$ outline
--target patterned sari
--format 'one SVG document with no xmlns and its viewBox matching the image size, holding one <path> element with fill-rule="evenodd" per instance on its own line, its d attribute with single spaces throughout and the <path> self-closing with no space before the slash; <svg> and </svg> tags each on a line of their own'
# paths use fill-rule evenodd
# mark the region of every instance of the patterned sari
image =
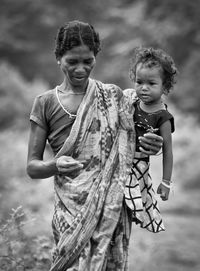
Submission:
<svg viewBox="0 0 200 271">
<path fill-rule="evenodd" d="M 87 91 L 79 107 L 76 118 L 69 136 L 56 156 L 67 155 L 76 159 L 86 161 L 83 169 L 68 176 L 55 175 L 55 210 L 52 223 L 56 245 L 53 255 L 53 263 L 50 271 L 63 271 L 67 270 L 80 271 L 101 271 L 105 270 L 110 271 L 117 271 L 127 270 L 127 255 L 131 223 L 128 211 L 123 202 L 125 184 L 130 170 L 133 159 L 135 147 L 135 139 L 133 117 L 133 106 L 129 103 L 129 99 L 123 96 L 121 90 L 114 85 L 109 85 L 90 79 Z"/>
</svg>

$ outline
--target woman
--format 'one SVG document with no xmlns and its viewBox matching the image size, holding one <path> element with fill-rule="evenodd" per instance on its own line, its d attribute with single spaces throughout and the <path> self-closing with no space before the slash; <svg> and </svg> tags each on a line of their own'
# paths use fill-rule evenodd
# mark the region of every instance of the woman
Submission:
<svg viewBox="0 0 200 271">
<path fill-rule="evenodd" d="M 36 97 L 30 117 L 31 123 L 27 169 L 29 176 L 34 179 L 54 176 L 55 198 L 55 209 L 52 224 L 56 247 L 53 254 L 53 263 L 50 271 L 73 270 L 127 270 L 127 255 L 131 224 L 131 217 L 123 203 L 125 182 L 131 165 L 134 153 L 134 130 L 132 101 L 124 96 L 120 88 L 114 85 L 104 84 L 90 78 L 90 74 L 94 67 L 97 55 L 100 50 L 100 43 L 99 36 L 91 25 L 77 21 L 71 21 L 59 29 L 56 40 L 55 53 L 57 61 L 64 75 L 64 79 L 61 85 Z M 145 152 L 149 154 L 155 154 L 162 144 L 162 139 L 154 135 L 150 135 L 145 138 L 141 138 L 143 147 L 150 150 Z M 42 160 L 47 139 L 55 155 L 54 158 L 46 161 Z"/>
</svg>

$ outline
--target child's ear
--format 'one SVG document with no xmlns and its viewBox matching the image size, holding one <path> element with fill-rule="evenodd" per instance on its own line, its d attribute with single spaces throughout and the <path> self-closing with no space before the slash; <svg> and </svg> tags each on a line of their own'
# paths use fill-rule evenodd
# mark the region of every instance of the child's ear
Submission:
<svg viewBox="0 0 200 271">
<path fill-rule="evenodd" d="M 164 86 L 163 89 L 163 94 L 167 96 L 169 92 Z"/>
</svg>

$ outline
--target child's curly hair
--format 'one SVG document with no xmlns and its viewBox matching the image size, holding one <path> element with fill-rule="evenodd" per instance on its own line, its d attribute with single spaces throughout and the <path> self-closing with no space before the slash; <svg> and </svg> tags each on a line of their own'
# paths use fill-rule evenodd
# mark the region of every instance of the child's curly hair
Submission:
<svg viewBox="0 0 200 271">
<path fill-rule="evenodd" d="M 55 52 L 56 59 L 58 59 L 64 55 L 67 51 L 77 46 L 84 45 L 88 46 L 91 51 L 93 51 L 95 56 L 96 56 L 101 49 L 100 46 L 100 41 L 99 34 L 97 33 L 92 25 L 79 21 L 75 20 L 67 23 L 63 26 L 60 27 L 57 33 L 57 35 L 55 39 L 55 48 L 54 52 Z"/>
<path fill-rule="evenodd" d="M 162 76 L 164 89 L 167 95 L 173 87 L 176 82 L 176 78 L 178 71 L 173 60 L 171 56 L 170 56 L 165 52 L 161 49 L 156 49 L 149 47 L 150 48 L 137 47 L 134 51 L 134 55 L 131 61 L 130 73 L 130 77 L 135 83 L 136 71 L 137 65 L 141 63 L 150 68 L 155 67 L 160 67 L 162 70 Z"/>
</svg>

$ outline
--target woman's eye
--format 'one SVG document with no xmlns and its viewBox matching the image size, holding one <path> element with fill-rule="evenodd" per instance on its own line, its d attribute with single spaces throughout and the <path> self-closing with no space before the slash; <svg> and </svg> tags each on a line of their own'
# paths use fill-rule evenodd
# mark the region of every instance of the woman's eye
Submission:
<svg viewBox="0 0 200 271">
<path fill-rule="evenodd" d="M 75 65 L 77 62 L 78 61 L 72 60 L 68 60 L 67 63 L 71 65 Z"/>
<path fill-rule="evenodd" d="M 92 64 L 93 60 L 85 60 L 84 63 L 88 65 Z"/>
</svg>

